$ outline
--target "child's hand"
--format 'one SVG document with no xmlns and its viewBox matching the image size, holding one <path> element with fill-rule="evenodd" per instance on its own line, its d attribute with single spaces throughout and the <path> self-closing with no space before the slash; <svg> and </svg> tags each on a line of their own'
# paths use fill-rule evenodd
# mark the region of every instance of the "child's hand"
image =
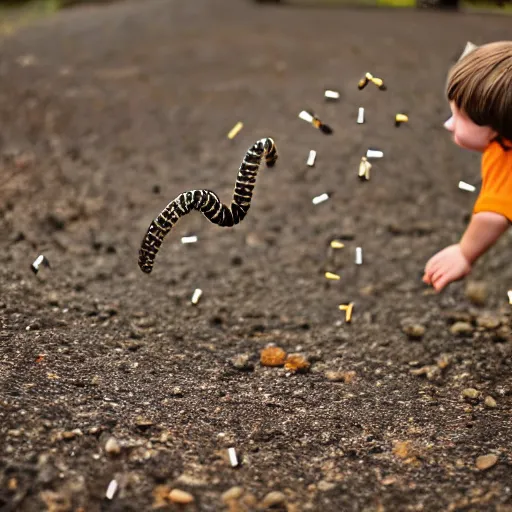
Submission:
<svg viewBox="0 0 512 512">
<path fill-rule="evenodd" d="M 455 244 L 448 247 L 435 254 L 426 264 L 423 280 L 426 284 L 431 284 L 439 293 L 447 284 L 460 279 L 470 273 L 471 269 L 471 265 L 464 255 L 459 244 Z"/>
</svg>

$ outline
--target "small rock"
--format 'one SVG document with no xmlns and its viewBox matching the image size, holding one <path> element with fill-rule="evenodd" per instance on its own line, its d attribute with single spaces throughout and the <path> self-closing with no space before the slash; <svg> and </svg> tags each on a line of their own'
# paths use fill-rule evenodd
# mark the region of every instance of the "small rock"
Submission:
<svg viewBox="0 0 512 512">
<path fill-rule="evenodd" d="M 476 460 L 476 466 L 480 471 L 486 470 L 490 468 L 496 464 L 498 460 L 498 456 L 497 456 L 493 454 L 491 454 L 487 455 L 479 456 Z"/>
<path fill-rule="evenodd" d="M 182 397 L 183 395 L 183 390 L 181 387 L 177 386 L 173 387 L 170 393 L 170 396 L 177 397 Z"/>
<path fill-rule="evenodd" d="M 227 503 L 231 501 L 240 499 L 244 492 L 243 488 L 239 486 L 234 486 L 229 489 L 222 494 L 221 498 L 223 503 L 227 504 Z"/>
<path fill-rule="evenodd" d="M 497 407 L 497 403 L 495 399 L 494 398 L 490 396 L 486 396 L 484 401 L 484 405 L 489 408 L 495 408 Z"/>
<path fill-rule="evenodd" d="M 107 441 L 105 445 L 105 452 L 111 455 L 119 455 L 121 451 L 121 448 L 117 440 L 113 437 L 112 437 L 107 440 Z"/>
<path fill-rule="evenodd" d="M 457 321 L 459 322 L 454 323 L 450 328 L 450 332 L 455 335 L 462 336 L 466 335 L 471 334 L 474 330 L 473 326 L 470 323 Z"/>
<path fill-rule="evenodd" d="M 231 363 L 233 366 L 235 368 L 242 371 L 250 371 L 254 370 L 254 365 L 250 360 L 250 359 L 249 355 L 245 354 L 235 355 L 231 360 Z"/>
<path fill-rule="evenodd" d="M 355 377 L 356 373 L 353 371 L 346 372 L 329 370 L 325 372 L 325 375 L 328 380 L 334 382 L 341 382 L 350 383 Z"/>
<path fill-rule="evenodd" d="M 486 283 L 482 281 L 468 281 L 465 291 L 466 297 L 474 304 L 479 306 L 484 305 L 487 299 L 488 295 L 488 288 Z"/>
<path fill-rule="evenodd" d="M 286 503 L 286 497 L 284 493 L 277 491 L 272 491 L 265 496 L 261 503 L 263 507 L 269 508 Z"/>
<path fill-rule="evenodd" d="M 138 428 L 142 429 L 146 429 L 152 426 L 153 424 L 154 423 L 150 420 L 141 416 L 138 416 L 136 419 L 135 423 Z"/>
<path fill-rule="evenodd" d="M 64 494 L 48 490 L 40 492 L 39 497 L 45 504 L 47 508 L 48 512 L 67 512 L 72 510 L 72 505 L 70 497 Z"/>
<path fill-rule="evenodd" d="M 59 297 L 57 293 L 58 292 L 52 291 L 50 292 L 49 292 L 47 297 L 47 301 L 50 306 L 59 306 Z"/>
<path fill-rule="evenodd" d="M 476 400 L 480 397 L 480 392 L 477 390 L 473 388 L 467 388 L 462 391 L 462 396 L 466 399 L 471 401 L 472 400 Z"/>
<path fill-rule="evenodd" d="M 425 376 L 429 380 L 434 380 L 440 373 L 440 367 L 436 365 L 428 365 L 417 369 L 411 369 L 410 372 L 412 375 L 421 376 Z"/>
<path fill-rule="evenodd" d="M 488 314 L 486 315 L 482 315 L 477 318 L 476 322 L 478 326 L 488 330 L 493 330 L 498 328 L 501 324 L 501 320 L 499 317 L 492 315 Z"/>
<path fill-rule="evenodd" d="M 183 491 L 179 489 L 173 489 L 169 494 L 169 498 L 172 502 L 180 504 L 188 504 L 194 502 L 194 498 L 190 493 Z"/>
<path fill-rule="evenodd" d="M 322 480 L 318 482 L 317 487 L 319 491 L 323 491 L 324 492 L 329 491 L 335 488 L 336 487 L 336 483 L 327 481 L 326 480 Z"/>
<path fill-rule="evenodd" d="M 421 339 L 424 335 L 426 331 L 426 329 L 423 325 L 419 324 L 409 324 L 403 326 L 402 331 L 411 339 Z"/>
</svg>

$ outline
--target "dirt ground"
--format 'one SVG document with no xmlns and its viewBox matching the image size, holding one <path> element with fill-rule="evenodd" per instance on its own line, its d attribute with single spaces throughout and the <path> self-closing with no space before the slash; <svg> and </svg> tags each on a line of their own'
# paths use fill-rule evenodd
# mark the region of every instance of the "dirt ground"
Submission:
<svg viewBox="0 0 512 512">
<path fill-rule="evenodd" d="M 429 256 L 461 235 L 476 195 L 458 189 L 459 179 L 478 185 L 479 156 L 458 149 L 441 127 L 449 112 L 443 93 L 446 72 L 468 40 L 479 43 L 510 37 L 510 17 L 389 10 L 264 7 L 240 0 L 154 0 L 75 9 L 51 17 L 0 41 L 0 290 L 0 511 L 68 511 L 217 510 L 360 511 L 512 511 L 512 335 L 507 289 L 512 286 L 511 237 L 507 235 L 476 266 L 471 277 L 436 295 L 421 283 L 421 273 Z M 261 169 L 249 215 L 236 228 L 217 228 L 196 212 L 182 219 L 165 241 L 152 274 L 144 275 L 137 266 L 139 244 L 151 220 L 181 191 L 209 187 L 228 203 L 241 159 L 256 139 L 274 137 L 280 157 L 275 169 Z M 312 366 L 306 374 L 260 365 L 260 351 L 270 344 L 307 357 Z M 370 182 L 357 179 L 359 161 L 369 147 L 383 150 L 385 158 L 374 160 Z M 335 131 L 328 137 L 297 117 L 302 109 L 311 109 Z M 356 87 L 366 70 L 385 80 L 389 90 Z M 42 253 L 52 265 L 33 275 L 29 265 Z M 175 504 L 171 488 L 190 493 L 193 503 Z M 340 102 L 325 103 L 324 88 L 340 90 Z M 233 141 L 225 136 L 238 120 L 245 126 Z M 351 324 L 337 305 L 354 302 Z M 396 112 L 408 112 L 410 123 L 394 127 Z M 309 149 L 318 151 L 315 168 L 305 166 Z M 356 125 L 357 107 L 365 107 L 366 124 Z M 181 235 L 198 235 L 197 244 L 180 244 Z M 314 206 L 311 198 L 329 192 L 330 200 Z M 204 290 L 198 305 L 190 304 L 195 287 Z M 232 468 L 227 456 L 233 446 L 240 464 Z M 363 265 L 354 265 L 355 247 L 363 249 Z M 344 249 L 328 250 L 333 238 L 344 241 Z M 326 281 L 324 271 L 340 273 L 340 281 Z M 112 480 L 118 485 L 112 496 L 105 496 Z"/>
</svg>

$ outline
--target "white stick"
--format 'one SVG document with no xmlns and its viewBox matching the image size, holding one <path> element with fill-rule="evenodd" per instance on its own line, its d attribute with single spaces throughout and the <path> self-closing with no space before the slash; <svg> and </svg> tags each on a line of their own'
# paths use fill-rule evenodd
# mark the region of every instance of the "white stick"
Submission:
<svg viewBox="0 0 512 512">
<path fill-rule="evenodd" d="M 509 301 L 509 304 L 512 304 L 512 290 L 509 290 L 507 293 Z"/>
<path fill-rule="evenodd" d="M 382 151 L 378 150 L 368 149 L 367 152 L 366 157 L 369 158 L 382 158 L 384 154 Z"/>
<path fill-rule="evenodd" d="M 329 195 L 326 193 L 324 193 L 320 195 L 315 197 L 312 199 L 312 203 L 315 205 L 317 205 L 328 200 L 329 199 Z"/>
<path fill-rule="evenodd" d="M 363 258 L 362 249 L 361 247 L 356 247 L 355 263 L 360 266 L 363 262 Z"/>
<path fill-rule="evenodd" d="M 314 118 L 313 117 L 312 115 L 305 111 L 301 111 L 298 117 L 301 119 L 306 121 L 307 122 L 312 123 Z"/>
<path fill-rule="evenodd" d="M 359 107 L 357 121 L 358 124 L 363 124 L 364 122 L 364 109 L 363 107 Z"/>
<path fill-rule="evenodd" d="M 112 480 L 109 484 L 106 493 L 106 498 L 110 500 L 112 500 L 117 490 L 118 486 L 118 484 L 116 480 Z"/>
<path fill-rule="evenodd" d="M 311 167 L 313 167 L 315 164 L 316 155 L 316 151 L 312 150 L 310 150 L 309 155 L 307 161 L 307 165 Z"/>
<path fill-rule="evenodd" d="M 201 289 L 195 289 L 193 293 L 193 295 L 191 299 L 192 304 L 196 304 L 200 301 L 199 300 L 203 293 Z"/>
<path fill-rule="evenodd" d="M 228 448 L 228 454 L 231 466 L 234 467 L 238 466 L 238 461 L 236 453 L 235 448 L 231 447 L 232 448 Z"/>
<path fill-rule="evenodd" d="M 340 95 L 339 92 L 331 90 L 325 90 L 324 95 L 325 98 L 332 99 L 339 99 Z"/>
<path fill-rule="evenodd" d="M 184 244 L 195 243 L 198 241 L 198 237 L 194 235 L 192 236 L 185 236 L 181 238 L 181 243 Z"/>
<path fill-rule="evenodd" d="M 458 187 L 459 189 L 471 192 L 475 192 L 476 191 L 476 187 L 463 181 L 459 181 Z"/>
</svg>

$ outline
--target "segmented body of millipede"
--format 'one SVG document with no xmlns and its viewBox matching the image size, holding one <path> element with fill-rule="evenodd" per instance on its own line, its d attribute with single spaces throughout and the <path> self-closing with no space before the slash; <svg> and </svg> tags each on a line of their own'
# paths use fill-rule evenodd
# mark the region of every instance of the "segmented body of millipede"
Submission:
<svg viewBox="0 0 512 512">
<path fill-rule="evenodd" d="M 185 192 L 181 194 L 168 204 L 165 208 L 151 223 L 141 244 L 138 263 L 141 270 L 146 273 L 151 273 L 156 256 L 165 237 L 180 218 L 194 210 L 201 212 L 211 222 L 222 227 L 231 227 L 242 221 L 249 210 L 257 175 L 262 158 L 264 157 L 267 167 L 273 167 L 278 157 L 274 141 L 270 138 L 264 138 L 256 142 L 247 152 L 240 166 L 235 185 L 232 201 L 230 207 L 225 206 L 213 191 L 203 189 Z"/>
</svg>

